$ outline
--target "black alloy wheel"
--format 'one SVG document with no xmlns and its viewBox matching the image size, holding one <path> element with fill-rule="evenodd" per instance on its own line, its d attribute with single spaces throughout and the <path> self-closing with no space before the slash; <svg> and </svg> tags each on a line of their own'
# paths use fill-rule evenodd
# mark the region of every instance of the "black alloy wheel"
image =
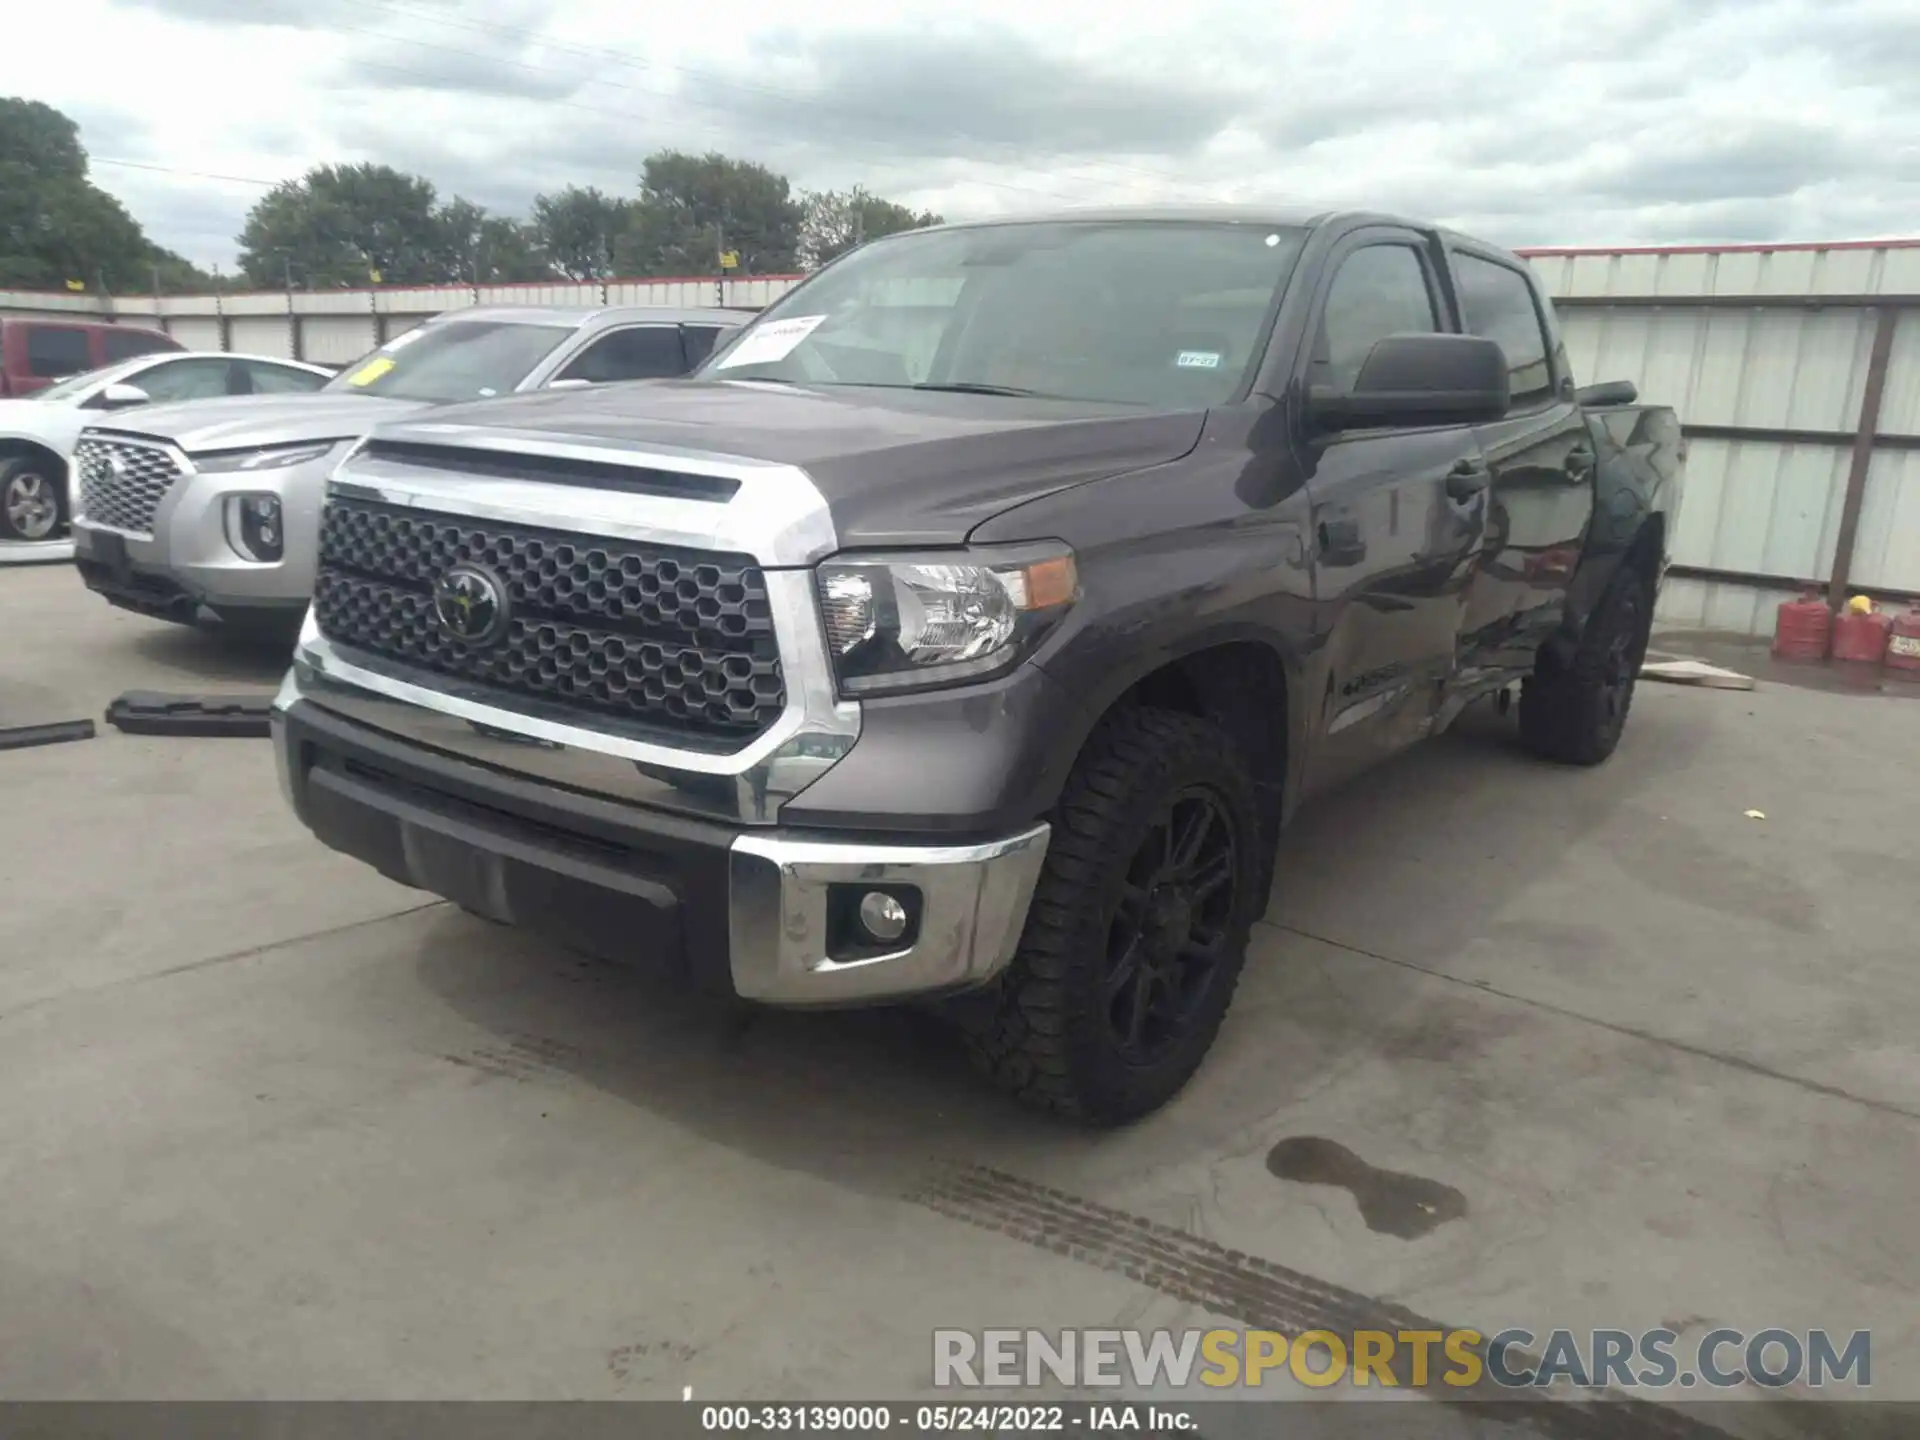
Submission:
<svg viewBox="0 0 1920 1440">
<path fill-rule="evenodd" d="M 1194 785 L 1177 794 L 1135 853 L 1108 931 L 1107 1020 L 1117 1051 L 1132 1066 L 1157 1064 L 1190 1028 L 1218 974 L 1235 909 L 1236 849 L 1232 824 L 1221 801 L 1206 788 Z"/>
</svg>

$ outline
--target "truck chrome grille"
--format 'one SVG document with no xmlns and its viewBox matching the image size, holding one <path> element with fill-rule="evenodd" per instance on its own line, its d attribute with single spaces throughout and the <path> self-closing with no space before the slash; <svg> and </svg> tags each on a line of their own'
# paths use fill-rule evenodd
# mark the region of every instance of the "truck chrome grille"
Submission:
<svg viewBox="0 0 1920 1440">
<path fill-rule="evenodd" d="M 653 547 L 640 542 L 397 507 L 335 494 L 323 508 L 313 616 L 326 638 L 361 652 L 496 689 L 509 706 L 515 696 L 603 713 L 675 735 L 720 744 L 745 744 L 770 726 L 785 708 L 786 693 L 764 576 L 751 557 Z M 470 643 L 449 630 L 437 608 L 436 587 L 449 570 L 464 563 L 496 579 L 507 603 L 496 633 Z"/>
<path fill-rule="evenodd" d="M 86 436 L 76 447 L 75 462 L 80 480 L 80 511 L 87 521 L 144 536 L 151 533 L 155 512 L 174 482 L 183 473 L 170 452 L 158 446 Z"/>
</svg>

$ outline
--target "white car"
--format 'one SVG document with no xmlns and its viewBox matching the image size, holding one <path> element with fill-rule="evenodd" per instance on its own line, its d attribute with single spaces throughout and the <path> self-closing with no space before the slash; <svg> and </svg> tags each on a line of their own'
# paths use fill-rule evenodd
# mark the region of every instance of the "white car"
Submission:
<svg viewBox="0 0 1920 1440">
<path fill-rule="evenodd" d="M 271 357 L 229 353 L 161 352 L 139 356 L 75 376 L 21 398 L 0 400 L 0 541 L 56 544 L 73 511 L 69 459 L 82 428 L 106 413 L 146 405 L 245 395 L 285 394 L 317 391 L 334 373 L 317 365 Z"/>
</svg>

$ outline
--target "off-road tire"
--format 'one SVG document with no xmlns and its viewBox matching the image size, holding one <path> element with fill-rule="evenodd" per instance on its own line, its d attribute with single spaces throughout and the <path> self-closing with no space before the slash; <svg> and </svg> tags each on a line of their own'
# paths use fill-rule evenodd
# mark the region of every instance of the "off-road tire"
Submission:
<svg viewBox="0 0 1920 1440">
<path fill-rule="evenodd" d="M 1650 634 L 1654 594 L 1644 571 L 1630 563 L 1623 563 L 1608 584 L 1588 620 L 1570 661 L 1555 664 L 1544 651 L 1534 674 L 1523 682 L 1519 711 L 1521 739 L 1540 756 L 1562 763 L 1585 766 L 1597 765 L 1612 755 L 1624 730 Z"/>
<path fill-rule="evenodd" d="M 1082 1123 L 1119 1125 L 1156 1111 L 1186 1085 L 1213 1044 L 1243 967 L 1249 928 L 1267 906 L 1260 889 L 1268 877 L 1252 780 L 1231 738 L 1215 724 L 1183 713 L 1134 707 L 1107 718 L 1086 743 L 1052 816 L 1049 848 L 1015 957 L 993 988 L 963 998 L 947 1012 L 958 1024 L 975 1065 L 999 1087 L 1026 1103 Z M 1109 937 L 1130 884 L 1129 876 L 1149 835 L 1197 790 L 1231 840 L 1232 897 L 1208 980 L 1197 989 L 1193 1012 L 1168 1041 L 1170 1052 L 1147 1066 L 1127 1063 L 1109 1026 Z"/>
</svg>

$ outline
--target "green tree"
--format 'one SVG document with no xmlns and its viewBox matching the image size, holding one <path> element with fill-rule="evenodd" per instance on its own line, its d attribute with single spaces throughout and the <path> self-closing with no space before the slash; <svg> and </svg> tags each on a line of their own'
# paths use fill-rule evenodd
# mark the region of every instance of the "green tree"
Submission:
<svg viewBox="0 0 1920 1440">
<path fill-rule="evenodd" d="M 940 224 L 943 218 L 931 212 L 915 212 L 898 204 L 872 195 L 857 185 L 849 190 L 812 192 L 802 196 L 803 213 L 797 257 L 802 269 L 815 270 L 862 241 L 906 230 Z"/>
<path fill-rule="evenodd" d="M 152 274 L 152 285 L 162 293 L 173 294 L 205 291 L 213 288 L 215 282 L 211 275 L 173 251 L 157 246 L 152 246 L 147 260 Z"/>
<path fill-rule="evenodd" d="M 739 253 L 741 273 L 788 273 L 796 269 L 802 211 L 786 178 L 759 164 L 711 152 L 700 156 L 665 149 L 646 158 L 639 195 L 614 260 L 621 273 L 643 276 L 708 275 L 716 272 L 721 248 Z"/>
<path fill-rule="evenodd" d="M 304 289 L 364 286 L 376 275 L 387 285 L 451 283 L 460 280 L 460 257 L 449 242 L 431 182 L 380 164 L 317 166 L 300 179 L 279 184 L 252 207 L 239 238 L 241 269 L 249 284 L 275 288 L 289 282 Z"/>
<path fill-rule="evenodd" d="M 181 258 L 154 246 L 122 204 L 92 183 L 76 123 L 42 102 L 0 97 L 0 287 L 64 290 L 70 281 L 115 292 L 150 291 L 158 268 L 162 285 L 184 286 L 199 274 Z"/>
<path fill-rule="evenodd" d="M 614 274 L 614 261 L 630 223 L 632 203 L 590 187 L 569 186 L 557 192 L 535 197 L 530 225 L 534 241 L 549 267 L 556 273 L 574 281 L 605 280 Z"/>
<path fill-rule="evenodd" d="M 87 162 L 75 122 L 44 102 L 0 97 L 0 156 L 44 180 L 86 180 Z"/>
<path fill-rule="evenodd" d="M 552 272 L 540 257 L 531 229 L 507 217 L 491 215 L 474 203 L 457 197 L 437 212 L 440 235 L 438 260 L 450 273 L 453 280 L 477 284 L 499 284 L 549 279 Z"/>
<path fill-rule="evenodd" d="M 489 215 L 483 220 L 477 239 L 476 251 L 482 283 L 511 283 L 532 282 L 553 279 L 553 271 L 540 250 L 537 239 L 531 227 L 507 217 Z"/>
</svg>

